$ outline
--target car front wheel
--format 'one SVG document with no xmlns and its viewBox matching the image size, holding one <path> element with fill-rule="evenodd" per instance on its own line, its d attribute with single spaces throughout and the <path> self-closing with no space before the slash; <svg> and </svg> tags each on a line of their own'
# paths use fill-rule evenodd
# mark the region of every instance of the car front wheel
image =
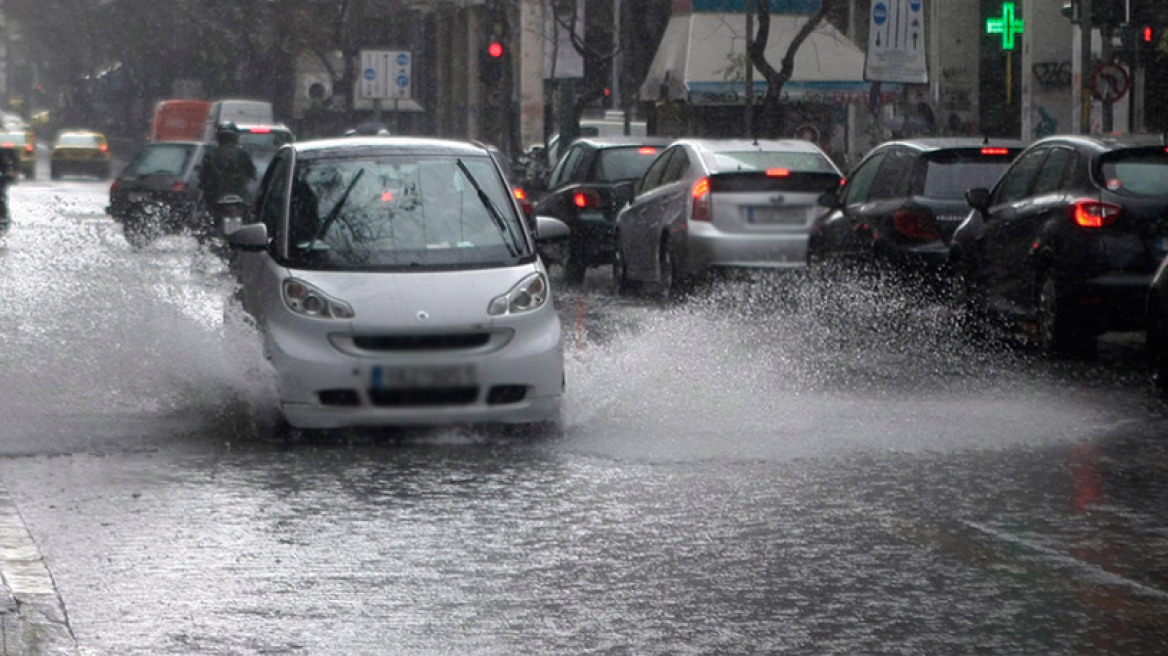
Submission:
<svg viewBox="0 0 1168 656">
<path fill-rule="evenodd" d="M 1039 347 L 1046 353 L 1055 354 L 1083 354 L 1091 351 L 1095 345 L 1094 335 L 1083 329 L 1069 309 L 1070 303 L 1062 287 L 1056 279 L 1053 271 L 1047 270 L 1041 275 L 1036 306 L 1037 339 Z"/>
</svg>

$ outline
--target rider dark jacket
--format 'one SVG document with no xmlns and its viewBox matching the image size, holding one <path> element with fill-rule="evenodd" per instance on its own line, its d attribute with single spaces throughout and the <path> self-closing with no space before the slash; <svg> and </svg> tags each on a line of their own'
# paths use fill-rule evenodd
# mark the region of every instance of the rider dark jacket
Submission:
<svg viewBox="0 0 1168 656">
<path fill-rule="evenodd" d="M 205 202 L 213 203 L 224 196 L 234 194 L 247 200 L 248 184 L 256 177 L 256 168 L 250 156 L 238 143 L 238 133 L 222 129 L 219 134 L 219 145 L 208 148 L 199 173 L 199 183 L 204 195 Z"/>
</svg>

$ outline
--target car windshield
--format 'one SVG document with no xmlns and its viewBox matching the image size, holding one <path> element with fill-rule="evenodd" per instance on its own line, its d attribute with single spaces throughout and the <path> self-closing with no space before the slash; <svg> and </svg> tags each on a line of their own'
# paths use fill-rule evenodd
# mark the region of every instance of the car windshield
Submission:
<svg viewBox="0 0 1168 656">
<path fill-rule="evenodd" d="M 137 176 L 162 175 L 180 175 L 186 168 L 188 162 L 194 150 L 194 146 L 173 144 L 158 144 L 144 149 L 138 153 L 125 169 L 124 175 Z"/>
<path fill-rule="evenodd" d="M 650 146 L 628 146 L 630 147 L 606 148 L 599 151 L 595 165 L 596 180 L 606 182 L 612 182 L 624 180 L 635 180 L 640 178 L 652 163 L 658 153 L 658 148 Z"/>
<path fill-rule="evenodd" d="M 101 141 L 96 135 L 67 134 L 59 137 L 56 145 L 67 146 L 100 147 Z"/>
<path fill-rule="evenodd" d="M 1168 153 L 1162 147 L 1148 150 L 1130 151 L 1122 151 L 1103 160 L 1102 167 L 1103 178 L 1108 189 L 1118 192 L 1138 196 L 1168 196 Z"/>
<path fill-rule="evenodd" d="M 711 172 L 733 172 L 762 171 L 778 168 L 787 169 L 791 171 L 808 172 L 837 173 L 827 158 L 816 153 L 804 152 L 747 150 L 749 151 L 724 151 L 703 153 L 703 158 Z"/>
<path fill-rule="evenodd" d="M 23 132 L 12 132 L 0 135 L 0 142 L 18 144 L 25 144 L 28 140 L 28 135 Z"/>
<path fill-rule="evenodd" d="M 929 159 L 926 165 L 923 188 L 920 194 L 927 198 L 951 200 L 961 200 L 968 189 L 981 188 L 992 188 L 1010 163 L 1011 159 L 1005 156 L 983 156 L 979 154 L 970 154 L 963 156 L 953 156 Z"/>
<path fill-rule="evenodd" d="M 516 258 L 530 254 L 523 227 L 506 190 L 489 156 L 459 159 L 452 157 L 391 157 L 300 160 L 297 165 L 292 186 L 289 234 L 290 254 L 298 267 L 322 269 L 463 268 L 513 264 Z"/>
</svg>

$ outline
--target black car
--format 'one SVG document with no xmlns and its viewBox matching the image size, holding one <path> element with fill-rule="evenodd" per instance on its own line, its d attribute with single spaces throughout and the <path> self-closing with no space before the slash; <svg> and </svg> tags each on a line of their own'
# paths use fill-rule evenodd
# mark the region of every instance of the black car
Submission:
<svg viewBox="0 0 1168 656">
<path fill-rule="evenodd" d="M 969 191 L 966 198 L 973 210 L 953 235 L 950 257 L 961 290 L 974 308 L 1027 330 L 1046 352 L 1073 352 L 1093 349 L 1098 334 L 1111 331 L 1143 330 L 1150 282 L 1165 253 L 1165 238 L 1168 233 L 1168 148 L 1160 137 L 1117 137 L 1061 136 L 1041 139 L 1027 148 L 991 190 L 980 188 Z"/>
<path fill-rule="evenodd" d="M 1168 394 L 1168 255 L 1162 261 L 1151 285 L 1148 297 L 1146 313 L 1146 324 L 1147 346 L 1150 367 L 1153 379 L 1160 390 Z"/>
<path fill-rule="evenodd" d="M 964 194 L 969 188 L 992 186 L 1024 147 L 1023 142 L 960 138 L 924 138 L 883 143 L 869 152 L 848 177 L 838 193 L 825 194 L 820 203 L 830 208 L 812 227 L 808 245 L 809 263 L 854 263 L 865 269 L 876 265 L 891 264 L 905 271 L 937 275 L 943 272 L 949 256 L 949 242 L 956 228 L 969 212 Z"/>
<path fill-rule="evenodd" d="M 643 137 L 590 137 L 577 140 L 568 148 L 551 173 L 544 193 L 535 205 L 534 214 L 558 218 L 569 226 L 571 234 L 563 254 L 564 279 L 570 284 L 581 284 L 588 267 L 611 264 L 613 251 L 613 230 L 617 212 L 628 199 L 617 190 L 621 183 L 630 183 L 640 178 L 663 148 L 670 142 L 666 138 Z M 630 192 L 632 184 L 623 184 L 624 189 Z"/>
<path fill-rule="evenodd" d="M 111 185 L 108 212 L 114 220 L 122 224 L 123 233 L 130 244 L 137 247 L 146 245 L 162 234 L 184 232 L 202 233 L 209 228 L 199 207 L 201 195 L 198 180 L 198 172 L 207 145 L 199 142 L 151 142 L 142 147 Z"/>
</svg>

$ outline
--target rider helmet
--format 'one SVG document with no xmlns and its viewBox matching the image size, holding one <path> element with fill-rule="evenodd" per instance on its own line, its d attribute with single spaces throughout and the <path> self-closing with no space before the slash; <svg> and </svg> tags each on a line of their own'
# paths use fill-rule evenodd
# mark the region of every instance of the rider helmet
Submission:
<svg viewBox="0 0 1168 656">
<path fill-rule="evenodd" d="M 218 139 L 221 143 L 227 140 L 237 140 L 240 132 L 234 122 L 224 122 L 218 124 L 216 134 Z"/>
</svg>

